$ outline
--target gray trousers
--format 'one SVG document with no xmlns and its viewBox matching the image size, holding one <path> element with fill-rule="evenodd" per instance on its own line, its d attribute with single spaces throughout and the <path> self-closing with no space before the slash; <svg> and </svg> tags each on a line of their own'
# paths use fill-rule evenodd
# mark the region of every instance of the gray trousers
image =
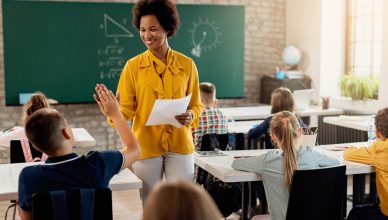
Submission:
<svg viewBox="0 0 388 220">
<path fill-rule="evenodd" d="M 167 181 L 177 179 L 181 179 L 189 181 L 193 181 L 194 177 L 194 158 L 193 154 L 181 154 L 168 152 L 163 155 L 158 157 L 149 158 L 141 160 L 136 161 L 132 166 L 135 173 L 143 182 L 143 186 L 140 190 L 140 195 L 144 206 L 146 199 L 153 188 L 159 181 L 163 179 L 163 174 Z"/>
</svg>

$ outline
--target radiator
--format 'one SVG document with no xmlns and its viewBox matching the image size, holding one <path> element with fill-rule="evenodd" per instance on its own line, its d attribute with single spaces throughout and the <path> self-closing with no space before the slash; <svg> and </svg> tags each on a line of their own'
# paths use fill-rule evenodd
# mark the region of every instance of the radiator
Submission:
<svg viewBox="0 0 388 220">
<path fill-rule="evenodd" d="M 323 122 L 323 117 L 328 117 L 327 115 L 325 116 L 319 116 L 318 119 L 318 128 L 319 126 L 317 141 L 317 145 L 335 144 L 340 143 L 362 142 L 367 141 L 367 132 L 349 128 L 333 125 L 326 123 Z M 348 111 L 350 112 L 344 112 L 345 115 L 363 115 L 358 113 L 352 112 Z M 335 116 L 339 116 L 337 115 L 332 115 Z"/>
</svg>

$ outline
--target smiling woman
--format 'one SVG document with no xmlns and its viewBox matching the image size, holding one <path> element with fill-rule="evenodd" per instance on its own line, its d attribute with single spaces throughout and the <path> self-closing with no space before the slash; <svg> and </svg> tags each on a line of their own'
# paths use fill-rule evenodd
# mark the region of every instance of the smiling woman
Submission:
<svg viewBox="0 0 388 220">
<path fill-rule="evenodd" d="M 199 95 L 198 74 L 196 66 L 193 60 L 182 54 L 171 49 L 167 40 L 175 34 L 179 25 L 178 12 L 173 2 L 169 0 L 139 0 L 133 8 L 133 25 L 140 33 L 140 37 L 148 50 L 128 60 L 122 71 L 117 90 L 120 103 L 120 108 L 125 118 L 133 121 L 132 128 L 141 146 L 141 159 L 132 165 L 137 176 L 144 182 L 141 195 L 144 202 L 148 194 L 156 183 L 165 176 L 166 180 L 179 178 L 192 181 L 194 172 L 194 165 L 193 154 L 194 148 L 191 133 L 191 127 L 197 127 L 202 110 L 202 106 Z M 170 125 L 159 125 L 149 126 L 145 125 L 155 101 L 159 99 L 175 99 L 182 98 L 191 94 L 191 98 L 187 112 L 176 115 L 176 120 L 182 125 L 181 129 Z"/>
</svg>

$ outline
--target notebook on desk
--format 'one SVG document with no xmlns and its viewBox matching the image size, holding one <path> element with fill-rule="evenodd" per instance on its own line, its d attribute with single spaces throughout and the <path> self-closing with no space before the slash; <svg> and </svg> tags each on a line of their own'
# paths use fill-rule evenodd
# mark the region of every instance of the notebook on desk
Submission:
<svg viewBox="0 0 388 220">
<path fill-rule="evenodd" d="M 314 89 L 307 89 L 303 90 L 294 90 L 293 95 L 293 96 L 295 103 L 296 110 L 304 110 L 308 108 L 314 92 Z"/>
</svg>

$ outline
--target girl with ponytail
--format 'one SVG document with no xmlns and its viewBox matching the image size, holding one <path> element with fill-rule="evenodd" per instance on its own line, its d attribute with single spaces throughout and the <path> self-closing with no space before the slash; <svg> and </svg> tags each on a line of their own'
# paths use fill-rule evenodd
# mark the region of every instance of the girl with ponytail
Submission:
<svg viewBox="0 0 388 220">
<path fill-rule="evenodd" d="M 50 108 L 49 100 L 42 92 L 37 92 L 32 94 L 28 101 L 24 104 L 23 109 L 23 114 L 21 120 L 22 126 L 14 126 L 8 129 L 4 130 L 2 135 L 0 138 L 0 145 L 3 146 L 10 147 L 11 140 L 20 140 L 20 142 L 26 162 L 30 162 L 40 160 L 45 160 L 47 155 L 43 154 L 41 158 L 33 158 L 28 140 L 25 133 L 24 126 L 26 122 L 30 115 L 31 115 L 36 111 L 43 108 Z"/>
<path fill-rule="evenodd" d="M 43 108 L 49 108 L 50 106 L 48 100 L 44 94 L 40 92 L 37 92 L 33 94 L 32 95 L 28 101 L 24 104 L 23 109 L 22 123 L 24 126 L 29 116 L 36 111 Z"/>
<path fill-rule="evenodd" d="M 271 121 L 269 130 L 271 138 L 274 143 L 279 149 L 271 150 L 260 156 L 234 160 L 232 165 L 233 169 L 257 173 L 262 177 L 267 198 L 269 205 L 270 220 L 285 220 L 286 216 L 290 186 L 292 181 L 293 173 L 298 169 L 311 169 L 320 167 L 333 166 L 341 164 L 338 160 L 317 151 L 310 147 L 301 147 L 300 144 L 301 129 L 297 117 L 292 113 L 288 111 L 281 111 L 273 116 Z"/>
</svg>

